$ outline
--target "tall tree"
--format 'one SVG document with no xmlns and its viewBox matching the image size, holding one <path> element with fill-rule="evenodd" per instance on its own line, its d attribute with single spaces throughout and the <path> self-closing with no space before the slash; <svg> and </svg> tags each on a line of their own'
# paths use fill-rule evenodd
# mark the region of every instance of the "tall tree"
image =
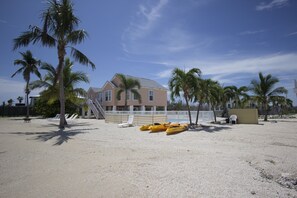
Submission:
<svg viewBox="0 0 297 198">
<path fill-rule="evenodd" d="M 199 114 L 201 107 L 204 103 L 208 103 L 211 92 L 211 86 L 213 82 L 211 79 L 202 79 L 198 78 L 197 81 L 197 85 L 196 87 L 194 101 L 199 103 L 198 104 L 196 119 L 195 123 L 196 125 L 198 124 Z"/>
<path fill-rule="evenodd" d="M 278 96 L 276 95 L 287 93 L 287 91 L 284 87 L 280 87 L 274 88 L 277 83 L 279 82 L 278 78 L 274 77 L 270 74 L 266 75 L 268 76 L 263 76 L 263 75 L 260 71 L 259 76 L 259 80 L 252 80 L 251 83 L 251 90 L 255 95 L 254 97 L 258 103 L 262 105 L 264 112 L 265 112 L 264 121 L 267 121 L 268 110 L 269 102 L 271 102 L 271 97 L 274 96 Z"/>
<path fill-rule="evenodd" d="M 31 74 L 35 74 L 38 78 L 41 78 L 41 75 L 38 69 L 41 63 L 41 61 L 34 58 L 31 52 L 32 51 L 27 50 L 27 51 L 23 53 L 21 52 L 20 54 L 22 55 L 22 59 L 18 59 L 14 61 L 14 65 L 18 65 L 22 66 L 10 77 L 14 77 L 16 74 L 21 73 L 22 73 L 23 77 L 26 82 L 25 90 L 26 96 L 26 102 L 27 110 L 26 117 L 28 120 L 29 116 L 29 101 L 28 96 L 30 92 L 29 84 L 30 82 L 30 78 Z"/>
<path fill-rule="evenodd" d="M 58 56 L 58 65 L 56 69 L 57 73 L 57 78 L 55 82 L 59 81 L 59 89 L 60 111 L 60 119 L 59 128 L 63 129 L 67 123 L 65 119 L 65 106 L 64 85 L 63 78 L 64 58 L 67 53 L 66 49 L 70 49 L 70 53 L 73 58 L 80 63 L 86 65 L 91 65 L 94 70 L 95 65 L 81 52 L 72 46 L 80 43 L 84 41 L 88 34 L 85 30 L 76 29 L 80 22 L 78 18 L 74 15 L 73 4 L 70 0 L 50 0 L 47 8 L 43 11 L 41 19 L 43 24 L 42 28 L 35 26 L 30 26 L 29 31 L 25 31 L 18 37 L 14 41 L 14 50 L 22 46 L 26 46 L 32 43 L 40 43 L 44 46 L 49 47 L 56 47 Z"/>
<path fill-rule="evenodd" d="M 181 93 L 183 93 L 183 97 L 185 100 L 188 112 L 189 117 L 190 125 L 192 125 L 192 122 L 190 108 L 189 102 L 193 99 L 197 85 L 197 79 L 200 78 L 201 73 L 200 69 L 196 68 L 193 68 L 187 72 L 184 71 L 178 68 L 175 68 L 172 73 L 172 76 L 169 81 L 169 88 L 171 92 L 171 99 L 173 102 L 175 97 L 181 97 Z"/>
<path fill-rule="evenodd" d="M 137 79 L 129 78 L 122 74 L 117 74 L 117 75 L 121 82 L 119 85 L 119 89 L 117 92 L 117 96 L 116 96 L 119 101 L 122 92 L 124 92 L 124 100 L 125 102 L 124 107 L 126 111 L 128 111 L 127 100 L 127 96 L 129 92 L 133 93 L 138 100 L 140 104 L 141 102 L 141 96 L 137 89 L 140 89 L 141 87 L 140 83 Z"/>
</svg>

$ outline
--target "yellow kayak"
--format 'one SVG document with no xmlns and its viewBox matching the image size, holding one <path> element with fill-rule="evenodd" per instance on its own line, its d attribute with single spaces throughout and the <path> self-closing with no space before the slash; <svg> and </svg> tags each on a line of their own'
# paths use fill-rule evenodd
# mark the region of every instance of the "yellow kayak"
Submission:
<svg viewBox="0 0 297 198">
<path fill-rule="evenodd" d="M 155 124 L 142 125 L 139 129 L 142 131 L 146 131 L 150 130 L 152 126 L 161 125 L 160 123 L 153 123 Z"/>
<path fill-rule="evenodd" d="M 171 125 L 167 128 L 166 133 L 168 135 L 179 133 L 184 131 L 188 129 L 188 125 L 186 124 L 173 124 Z"/>
<path fill-rule="evenodd" d="M 166 130 L 169 126 L 169 123 L 163 123 L 159 125 L 153 125 L 150 127 L 150 131 L 151 133 L 155 132 L 159 132 L 166 131 Z"/>
<path fill-rule="evenodd" d="M 151 129 L 149 128 L 153 125 L 150 124 L 148 125 L 143 125 L 140 127 L 140 131 L 147 131 Z"/>
</svg>

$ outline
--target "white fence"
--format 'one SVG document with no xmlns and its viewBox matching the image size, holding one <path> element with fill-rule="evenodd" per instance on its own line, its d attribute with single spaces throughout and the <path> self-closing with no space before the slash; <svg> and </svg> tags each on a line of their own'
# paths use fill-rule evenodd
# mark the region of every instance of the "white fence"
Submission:
<svg viewBox="0 0 297 198">
<path fill-rule="evenodd" d="M 125 116 L 130 114 L 142 116 L 148 116 L 153 118 L 155 117 L 159 117 L 161 116 L 166 118 L 166 121 L 171 122 L 185 122 L 189 123 L 189 120 L 188 111 L 106 111 L 105 114 L 107 116 L 117 116 L 115 115 L 122 116 L 126 117 Z M 213 111 L 201 111 L 199 112 L 199 116 L 198 123 L 200 123 L 211 122 L 215 120 Z M 191 117 L 193 124 L 196 120 L 197 111 L 191 111 Z"/>
</svg>

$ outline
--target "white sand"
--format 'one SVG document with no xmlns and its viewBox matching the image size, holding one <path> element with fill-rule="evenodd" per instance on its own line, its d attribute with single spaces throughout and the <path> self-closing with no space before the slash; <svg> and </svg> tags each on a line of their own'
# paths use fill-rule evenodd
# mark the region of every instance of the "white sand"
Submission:
<svg viewBox="0 0 297 198">
<path fill-rule="evenodd" d="M 68 136 L 62 136 L 57 132 L 57 125 L 41 119 L 34 119 L 28 124 L 19 119 L 7 118 L 0 118 L 0 197 L 117 197 L 297 197 L 297 185 L 292 185 L 297 179 L 297 120 L 283 120 L 276 123 L 266 122 L 259 125 L 219 125 L 194 131 L 190 131 L 166 137 L 165 133 L 157 133 L 139 132 L 138 127 L 124 128 L 117 128 L 117 124 L 107 124 L 103 121 L 77 119 L 66 131 Z"/>
</svg>

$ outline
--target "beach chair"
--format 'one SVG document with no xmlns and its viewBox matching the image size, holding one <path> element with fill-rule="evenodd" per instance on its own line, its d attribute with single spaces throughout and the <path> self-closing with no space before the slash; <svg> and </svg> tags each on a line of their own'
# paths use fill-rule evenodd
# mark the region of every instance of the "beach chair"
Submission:
<svg viewBox="0 0 297 198">
<path fill-rule="evenodd" d="M 66 119 L 67 121 L 76 119 L 78 116 L 78 114 L 74 113 L 76 114 L 72 114 L 69 118 Z"/>
<path fill-rule="evenodd" d="M 60 118 L 60 114 L 56 114 L 56 116 L 52 118 L 49 119 L 59 119 Z"/>
<path fill-rule="evenodd" d="M 125 127 L 133 126 L 134 115 L 129 115 L 128 120 L 128 121 L 124 123 L 118 124 L 118 127 L 124 128 Z"/>
<path fill-rule="evenodd" d="M 54 121 L 60 119 L 60 114 L 56 114 L 56 116 L 51 118 L 47 118 L 48 121 Z"/>
<path fill-rule="evenodd" d="M 231 115 L 229 119 L 229 123 L 232 124 L 237 124 L 237 115 Z"/>
</svg>

